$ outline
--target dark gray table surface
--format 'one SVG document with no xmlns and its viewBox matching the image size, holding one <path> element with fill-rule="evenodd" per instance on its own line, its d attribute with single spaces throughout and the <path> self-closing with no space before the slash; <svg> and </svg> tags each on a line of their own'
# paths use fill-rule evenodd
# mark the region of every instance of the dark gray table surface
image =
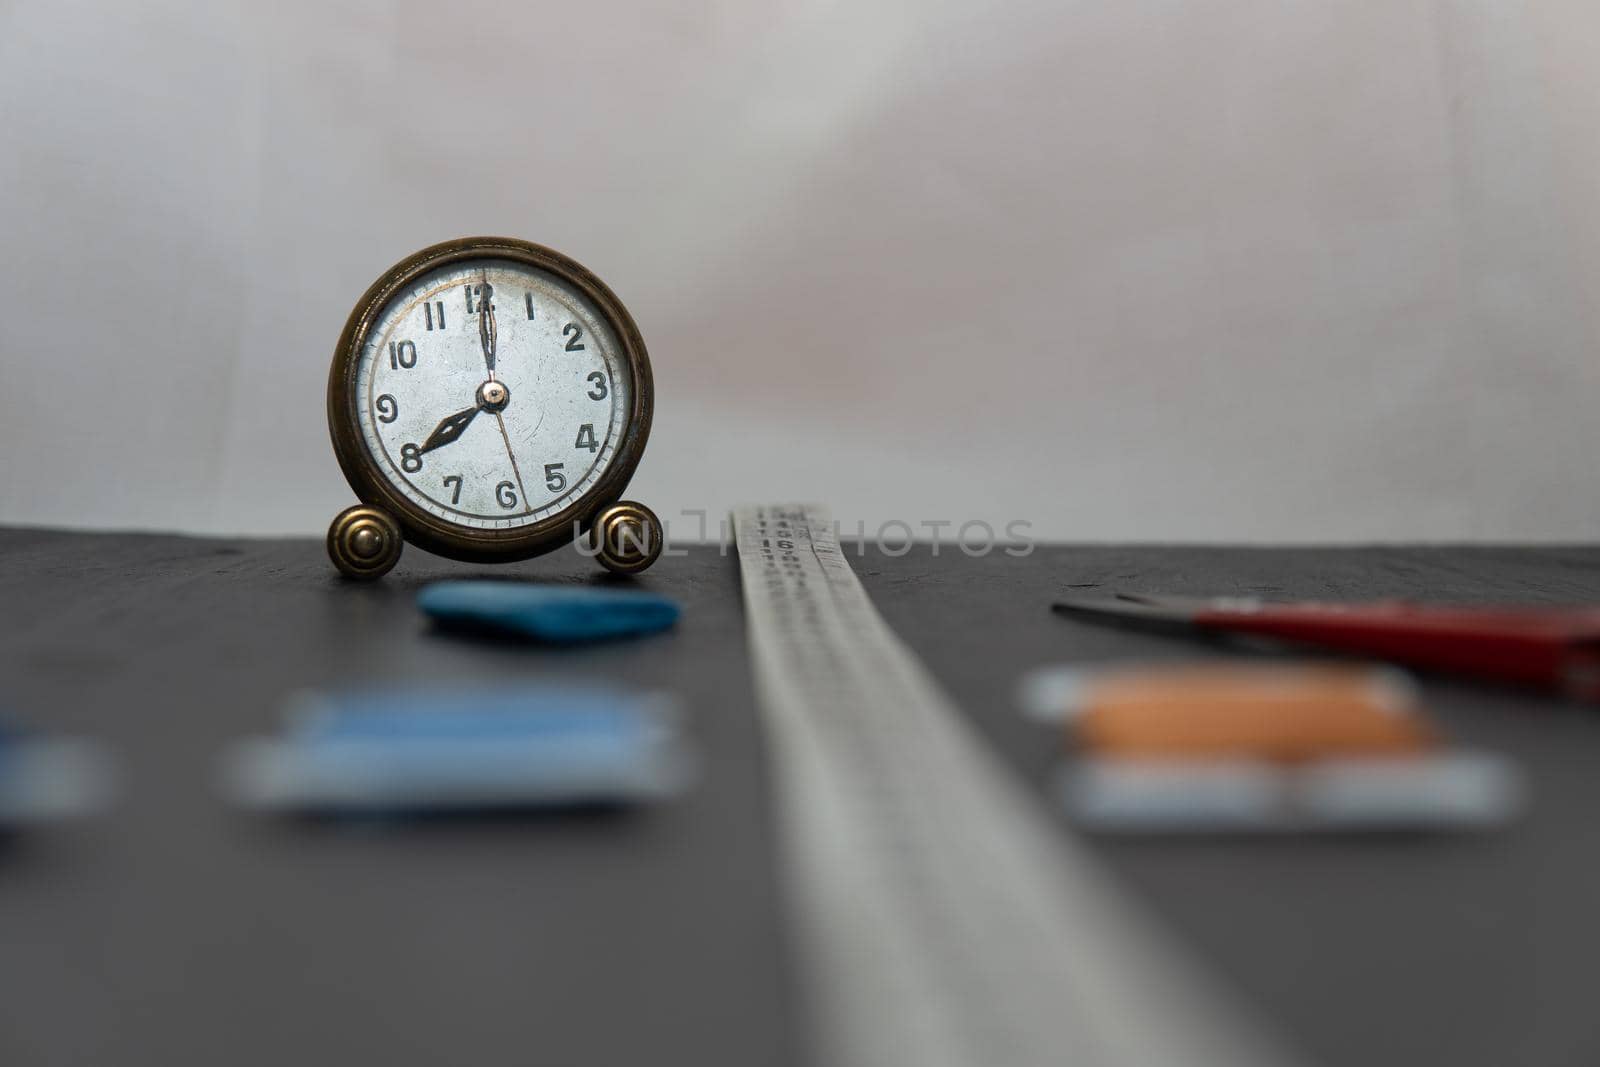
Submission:
<svg viewBox="0 0 1600 1067">
<path fill-rule="evenodd" d="M 487 573 L 576 582 L 603 580 L 572 552 L 499 570 L 454 564 L 411 551 L 388 580 L 363 587 L 335 579 L 317 541 L 236 541 L 0 529 L 0 704 L 28 723 L 103 738 L 122 759 L 122 798 L 103 818 L 13 838 L 0 851 L 0 1055 L 6 1067 L 95 1064 L 669 1064 L 744 1067 L 806 1060 L 773 863 L 761 736 L 752 698 L 735 559 L 708 546 L 660 563 L 639 584 L 680 598 L 686 613 L 675 633 L 567 652 L 469 641 L 431 632 L 411 606 L 416 588 L 432 578 Z M 1455 738 L 1514 754 L 1531 774 L 1534 807 L 1518 827 L 1491 835 L 1092 842 L 1120 885 L 1321 1064 L 1464 1066 L 1600 1063 L 1595 984 L 1600 866 L 1592 815 L 1600 798 L 1600 716 L 1592 711 L 1467 683 L 1429 680 L 1425 697 Z M 643 811 L 408 825 L 307 823 L 256 818 L 224 806 L 215 787 L 216 756 L 231 739 L 268 730 L 294 689 L 379 679 L 606 678 L 671 689 L 684 698 L 706 761 L 699 787 L 679 801 Z M 872 551 L 851 559 L 876 603 L 998 750 L 1043 796 L 1055 739 L 1016 715 L 1011 693 L 1020 672 L 1039 663 L 1217 655 L 1220 649 L 1173 637 L 1102 628 L 1050 614 L 1049 600 L 1065 588 L 1345 598 L 1387 596 L 1563 602 L 1600 600 L 1600 549 L 1574 548 L 1279 549 L 1062 547 L 976 558 L 924 545 L 899 558 Z"/>
</svg>

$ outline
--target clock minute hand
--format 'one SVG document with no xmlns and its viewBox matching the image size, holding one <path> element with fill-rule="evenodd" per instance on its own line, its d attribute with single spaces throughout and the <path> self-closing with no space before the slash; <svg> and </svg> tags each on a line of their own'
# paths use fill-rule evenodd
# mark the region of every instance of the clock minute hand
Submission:
<svg viewBox="0 0 1600 1067">
<path fill-rule="evenodd" d="M 473 406 L 445 417 L 435 428 L 418 450 L 419 454 L 428 452 L 457 440 L 481 409 L 478 405 Z"/>
<path fill-rule="evenodd" d="M 480 340 L 489 378 L 492 382 L 495 375 L 497 332 L 492 303 L 492 287 L 485 278 L 480 288 L 479 319 Z"/>
</svg>

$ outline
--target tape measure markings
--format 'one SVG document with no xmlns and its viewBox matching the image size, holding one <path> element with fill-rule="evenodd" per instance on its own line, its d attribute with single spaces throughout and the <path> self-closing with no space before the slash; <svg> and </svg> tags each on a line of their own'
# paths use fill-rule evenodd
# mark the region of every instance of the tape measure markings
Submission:
<svg viewBox="0 0 1600 1067">
<path fill-rule="evenodd" d="M 734 520 L 755 677 L 776 786 L 779 854 L 821 1061 L 827 1067 L 1022 1067 L 1137 1067 L 1193 1063 L 1248 1067 L 1293 1063 L 1268 1030 L 1172 944 L 1105 879 L 1093 858 L 1070 841 L 968 726 L 928 672 L 882 620 L 850 568 L 825 509 L 806 504 L 738 508 Z"/>
</svg>

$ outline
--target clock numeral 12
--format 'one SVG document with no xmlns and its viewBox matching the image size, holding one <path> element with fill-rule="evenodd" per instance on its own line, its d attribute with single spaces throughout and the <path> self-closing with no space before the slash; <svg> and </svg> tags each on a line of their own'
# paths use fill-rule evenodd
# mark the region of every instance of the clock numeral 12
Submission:
<svg viewBox="0 0 1600 1067">
<path fill-rule="evenodd" d="M 479 309 L 479 302 L 474 298 L 480 298 L 490 300 L 490 310 L 494 309 L 492 298 L 493 288 L 491 284 L 487 283 L 476 285 L 466 282 L 463 286 L 466 305 L 466 311 L 469 316 L 477 314 Z"/>
</svg>

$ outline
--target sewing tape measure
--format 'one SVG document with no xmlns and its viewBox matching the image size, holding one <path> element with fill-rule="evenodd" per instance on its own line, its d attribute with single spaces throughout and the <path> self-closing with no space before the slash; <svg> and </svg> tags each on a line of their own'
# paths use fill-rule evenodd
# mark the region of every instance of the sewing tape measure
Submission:
<svg viewBox="0 0 1600 1067">
<path fill-rule="evenodd" d="M 756 683 L 776 787 L 779 856 L 819 1061 L 826 1067 L 1150 1067 L 1184 1063 L 1253 1067 L 1297 1062 L 1267 1029 L 1134 908 L 977 738 L 927 671 L 881 619 L 847 563 L 827 510 L 809 504 L 742 507 L 733 514 Z"/>
</svg>

